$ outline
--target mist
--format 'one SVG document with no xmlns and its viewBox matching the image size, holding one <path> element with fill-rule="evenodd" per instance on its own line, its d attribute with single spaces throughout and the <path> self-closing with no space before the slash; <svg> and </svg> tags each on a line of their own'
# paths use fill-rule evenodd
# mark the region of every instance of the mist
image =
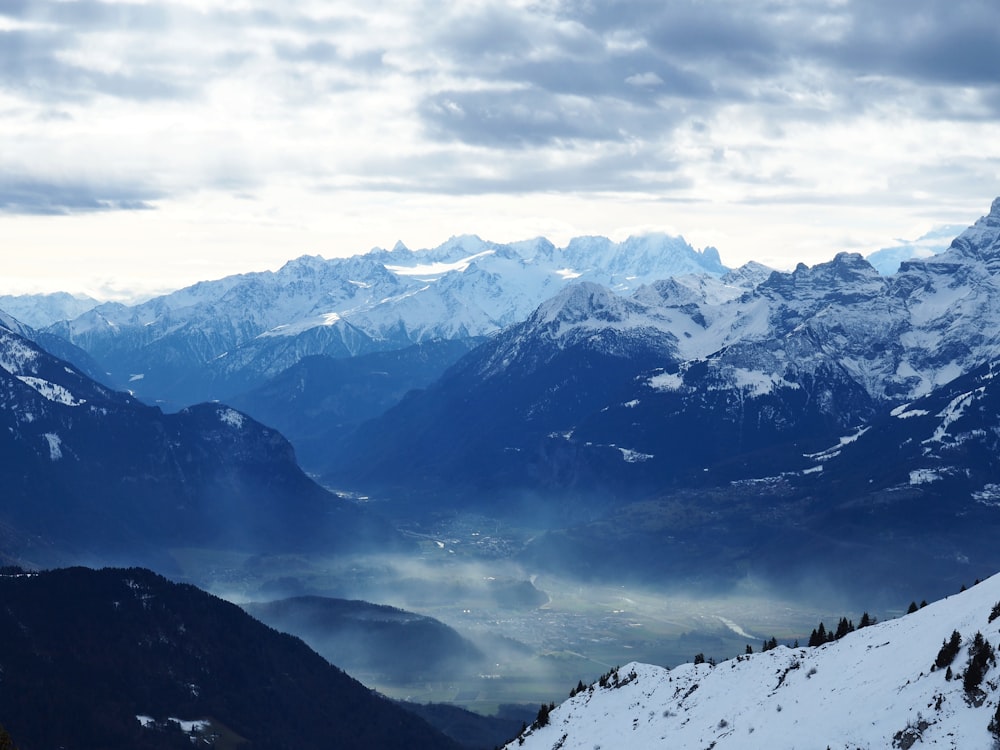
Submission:
<svg viewBox="0 0 1000 750">
<path fill-rule="evenodd" d="M 464 543 L 456 534 L 428 535 L 416 553 L 365 554 L 331 557 L 308 555 L 230 555 L 212 560 L 212 553 L 186 556 L 188 572 L 200 586 L 239 604 L 266 623 L 302 638 L 323 656 L 369 686 L 393 697 L 419 702 L 450 702 L 490 716 L 513 704 L 533 704 L 561 699 L 580 681 L 588 684 L 613 667 L 635 661 L 671 666 L 693 660 L 697 653 L 720 660 L 760 647 L 772 637 L 782 644 L 804 643 L 820 621 L 829 625 L 844 616 L 857 621 L 865 610 L 881 619 L 903 612 L 876 611 L 852 601 L 833 587 L 812 589 L 810 596 L 747 576 L 728 588 L 702 587 L 683 581 L 601 581 L 543 570 L 522 562 L 510 548 L 502 556 L 493 544 L 477 544 L 485 532 L 469 531 Z M 361 601 L 385 606 L 373 609 Z"/>
</svg>

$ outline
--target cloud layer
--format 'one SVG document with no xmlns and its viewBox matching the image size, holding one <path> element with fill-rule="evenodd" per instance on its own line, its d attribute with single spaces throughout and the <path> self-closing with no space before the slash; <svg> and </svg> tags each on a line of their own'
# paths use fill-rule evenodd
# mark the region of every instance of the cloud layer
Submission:
<svg viewBox="0 0 1000 750">
<path fill-rule="evenodd" d="M 987 205 L 1000 184 L 1000 6 L 993 0 L 769 0 L 755 4 L 736 0 L 473 0 L 461 3 L 389 0 L 371 10 L 337 0 L 283 4 L 229 0 L 190 1 L 0 0 L 0 214 L 70 214 L 166 206 L 209 191 L 257 201 L 278 186 L 283 195 L 419 195 L 442 200 L 456 196 L 572 195 L 586 201 L 618 197 L 730 206 L 828 204 L 938 207 L 946 213 Z"/>
</svg>

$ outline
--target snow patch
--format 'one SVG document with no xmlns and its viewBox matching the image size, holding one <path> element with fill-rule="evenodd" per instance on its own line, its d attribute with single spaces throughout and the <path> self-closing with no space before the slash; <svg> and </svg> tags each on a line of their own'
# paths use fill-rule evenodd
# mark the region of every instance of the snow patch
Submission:
<svg viewBox="0 0 1000 750">
<path fill-rule="evenodd" d="M 44 433 L 43 438 L 47 441 L 50 454 L 50 460 L 54 462 L 62 458 L 63 454 L 61 448 L 61 439 L 56 433 Z"/>
<path fill-rule="evenodd" d="M 622 454 L 624 461 L 628 463 L 640 463 L 654 458 L 654 455 L 644 453 L 630 449 L 622 448 L 616 446 L 617 448 Z"/>
<path fill-rule="evenodd" d="M 965 410 L 972 402 L 977 395 L 983 392 L 984 387 L 979 388 L 962 394 L 956 397 L 936 416 L 942 419 L 932 436 L 921 443 L 925 444 L 933 442 L 942 443 L 947 435 L 951 425 L 961 418 Z"/>
<path fill-rule="evenodd" d="M 786 380 L 778 374 L 752 370 L 738 367 L 729 370 L 732 385 L 755 397 L 769 394 L 778 388 L 800 389 L 799 384 Z M 722 388 L 713 387 L 714 391 Z"/>
<path fill-rule="evenodd" d="M 87 402 L 85 399 L 77 399 L 69 390 L 62 386 L 45 380 L 40 378 L 28 376 L 17 376 L 19 380 L 32 388 L 41 395 L 50 401 L 72 407 L 77 407 Z"/>
<path fill-rule="evenodd" d="M 411 266 L 385 265 L 386 270 L 401 276 L 417 276 L 422 277 L 435 276 L 439 277 L 451 272 L 465 272 L 471 263 L 480 258 L 495 254 L 494 250 L 488 250 L 468 257 L 455 262 L 435 262 Z"/>
<path fill-rule="evenodd" d="M 867 426 L 859 429 L 856 433 L 851 435 L 840 437 L 838 443 L 834 446 L 818 453 L 808 454 L 803 454 L 805 458 L 821 461 L 826 461 L 840 455 L 842 448 L 856 441 L 871 428 Z"/>
<path fill-rule="evenodd" d="M 128 382 L 134 382 L 142 380 L 146 377 L 144 373 L 140 373 L 138 374 L 131 374 Z"/>
<path fill-rule="evenodd" d="M 676 373 L 664 373 L 653 376 L 647 381 L 647 385 L 655 390 L 666 391 L 679 391 L 684 387 L 683 376 L 680 372 Z"/>
<path fill-rule="evenodd" d="M 5 345 L 0 353 L 0 367 L 13 375 L 23 371 L 29 363 L 35 362 L 38 358 L 38 352 L 23 341 L 10 335 L 3 337 Z"/>
<path fill-rule="evenodd" d="M 936 472 L 929 469 L 919 469 L 910 471 L 909 476 L 909 482 L 911 486 L 930 484 L 936 481 L 939 481 L 943 478 Z"/>
<path fill-rule="evenodd" d="M 913 409 L 897 413 L 893 413 L 892 416 L 901 419 L 924 416 L 928 415 L 931 412 L 921 409 Z"/>
<path fill-rule="evenodd" d="M 244 415 L 237 411 L 232 409 L 222 409 L 219 413 L 219 417 L 220 421 L 227 425 L 236 429 L 244 427 L 245 419 Z"/>
<path fill-rule="evenodd" d="M 994 507 L 1000 507 L 1000 484 L 988 483 L 979 491 L 971 493 L 972 498 L 977 502 L 984 505 Z"/>
</svg>

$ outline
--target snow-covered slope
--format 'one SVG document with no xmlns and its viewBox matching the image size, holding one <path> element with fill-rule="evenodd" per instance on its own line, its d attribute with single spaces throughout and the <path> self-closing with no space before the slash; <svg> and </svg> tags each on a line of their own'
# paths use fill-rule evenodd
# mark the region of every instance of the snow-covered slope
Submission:
<svg viewBox="0 0 1000 750">
<path fill-rule="evenodd" d="M 550 711 L 548 725 L 531 729 L 507 747 L 511 750 L 592 750 L 599 748 L 743 749 L 748 748 L 831 748 L 835 750 L 902 748 L 931 746 L 967 750 L 992 748 L 996 736 L 988 729 L 997 712 L 1000 676 L 995 659 L 987 660 L 984 679 L 976 686 L 963 678 L 977 632 L 995 648 L 1000 644 L 1000 619 L 989 620 L 1000 599 L 1000 576 L 995 576 L 969 589 L 905 616 L 854 631 L 838 640 L 816 648 L 778 648 L 725 661 L 717 665 L 687 663 L 671 669 L 635 663 L 621 667 L 604 688 L 595 684 Z M 955 630 L 961 635 L 961 648 L 949 667 L 934 667 L 943 643 Z"/>
<path fill-rule="evenodd" d="M 698 252 L 680 238 L 652 234 L 616 243 L 604 238 L 578 238 L 562 249 L 543 239 L 501 245 L 470 236 L 456 237 L 432 250 L 411 251 L 399 243 L 392 251 L 378 249 L 352 258 L 327 260 L 308 255 L 289 262 L 277 271 L 241 275 L 202 283 L 133 307 L 112 303 L 103 304 L 70 321 L 53 326 L 51 332 L 75 343 L 103 363 L 119 383 L 141 396 L 186 401 L 226 396 L 276 374 L 310 354 L 348 356 L 397 348 L 434 339 L 450 339 L 491 334 L 526 317 L 539 304 L 576 280 L 592 281 L 625 294 L 648 282 L 678 274 L 723 275 L 726 271 L 714 247 Z"/>
</svg>

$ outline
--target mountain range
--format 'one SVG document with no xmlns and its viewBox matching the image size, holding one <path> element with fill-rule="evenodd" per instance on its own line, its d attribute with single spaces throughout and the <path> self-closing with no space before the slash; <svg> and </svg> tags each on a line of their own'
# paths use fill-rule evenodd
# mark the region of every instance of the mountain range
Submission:
<svg viewBox="0 0 1000 750">
<path fill-rule="evenodd" d="M 818 451 L 900 404 L 924 395 L 1000 355 L 1000 276 L 1000 200 L 987 216 L 959 236 L 945 254 L 905 263 L 896 275 L 884 277 L 858 255 L 842 254 L 827 263 L 759 276 L 663 280 L 624 296 L 596 284 L 575 283 L 543 304 L 523 322 L 509 327 L 455 364 L 435 383 L 362 428 L 330 456 L 327 472 L 337 483 L 405 481 L 417 471 L 420 481 L 540 490 L 639 486 L 644 491 L 695 481 L 703 471 L 729 479 L 757 477 L 774 462 L 761 454 L 783 449 L 778 463 L 801 463 L 802 454 Z"/>
<path fill-rule="evenodd" d="M 202 283 L 132 306 L 109 302 L 44 329 L 79 347 L 103 365 L 115 386 L 128 388 L 143 400 L 177 406 L 234 395 L 258 386 L 310 354 L 345 357 L 400 348 L 437 339 L 457 339 L 487 335 L 520 320 L 546 298 L 578 279 L 591 279 L 624 291 L 665 276 L 694 272 L 720 275 L 726 271 L 714 247 L 697 252 L 680 237 L 652 235 L 616 243 L 601 237 L 577 238 L 561 249 L 542 239 L 503 245 L 470 236 L 457 237 L 434 249 L 414 252 L 399 244 L 391 251 L 379 249 L 351 258 L 326 260 L 318 256 L 302 256 L 276 271 L 245 274 Z"/>
</svg>

